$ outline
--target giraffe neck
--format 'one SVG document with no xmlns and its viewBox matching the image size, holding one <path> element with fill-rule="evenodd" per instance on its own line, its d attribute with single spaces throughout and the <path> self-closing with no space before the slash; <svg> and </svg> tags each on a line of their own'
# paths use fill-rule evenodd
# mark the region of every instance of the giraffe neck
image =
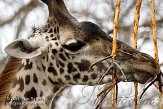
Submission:
<svg viewBox="0 0 163 109">
<path fill-rule="evenodd" d="M 26 59 L 28 60 L 22 60 L 22 62 L 20 66 L 22 66 L 22 68 L 17 72 L 16 77 L 13 84 L 11 89 L 10 89 L 9 93 L 6 98 L 5 103 L 5 104 L 3 107 L 3 109 L 36 109 L 34 108 L 43 109 L 48 109 L 50 102 L 52 98 L 59 89 L 61 87 L 56 86 L 56 90 L 51 90 L 49 86 L 48 86 L 43 72 L 43 67 L 40 61 L 36 60 L 32 60 Z M 39 70 L 40 72 L 37 71 Z"/>
<path fill-rule="evenodd" d="M 14 81 L 12 87 L 9 89 L 8 94 L 5 98 L 6 98 L 5 103 L 2 107 L 5 109 L 47 109 L 51 106 L 50 105 L 52 99 L 59 90 L 61 87 L 62 86 L 54 85 L 53 87 L 49 86 L 45 76 L 45 66 L 50 63 L 48 63 L 46 62 L 44 58 L 49 57 L 45 55 L 45 56 L 42 57 L 42 56 L 36 58 L 28 59 L 23 59 L 18 66 L 19 68 L 20 69 L 16 71 L 15 79 L 12 81 Z M 49 41 L 50 40 L 57 40 L 59 35 L 55 33 L 58 31 L 58 28 L 56 23 L 53 19 L 49 18 L 47 23 L 44 27 L 35 29 L 31 37 L 29 37 L 29 40 L 33 39 L 31 38 L 36 38 L 42 36 L 41 41 L 36 41 L 38 42 L 32 44 L 37 44 L 41 45 L 41 43 L 44 43 Z M 55 36 L 51 37 L 45 37 L 51 33 L 51 32 L 55 32 L 52 34 Z M 48 39 L 51 38 L 53 39 Z"/>
</svg>

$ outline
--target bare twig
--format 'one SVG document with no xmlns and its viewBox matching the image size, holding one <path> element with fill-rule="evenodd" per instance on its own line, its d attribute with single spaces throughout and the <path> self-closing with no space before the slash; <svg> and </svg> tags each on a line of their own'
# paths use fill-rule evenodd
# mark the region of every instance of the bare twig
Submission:
<svg viewBox="0 0 163 109">
<path fill-rule="evenodd" d="M 101 104 L 106 97 L 109 92 L 111 91 L 111 89 L 112 89 L 113 85 L 108 88 L 109 89 L 104 90 L 98 95 L 98 97 L 101 96 L 102 94 L 104 94 L 102 99 L 99 102 L 95 109 L 98 109 L 100 107 Z M 115 84 L 114 84 L 115 85 Z"/>
<path fill-rule="evenodd" d="M 140 96 L 140 100 L 144 94 L 149 87 L 157 80 L 157 78 L 153 80 L 148 86 L 144 88 L 142 94 Z"/>
<path fill-rule="evenodd" d="M 142 2 L 142 0 L 137 0 L 136 6 L 136 10 L 134 19 L 134 23 L 133 36 L 133 43 L 132 44 L 133 48 L 135 48 L 136 50 L 137 46 L 137 43 L 138 29 L 140 14 L 140 10 Z M 137 103 L 138 99 L 137 101 L 138 91 L 138 83 L 136 80 L 134 83 L 135 92 L 134 99 L 134 109 L 137 109 L 137 105 L 139 105 Z"/>
<path fill-rule="evenodd" d="M 153 39 L 154 49 L 154 53 L 156 62 L 160 61 L 159 60 L 158 53 L 157 38 L 156 34 L 157 32 L 156 21 L 155 14 L 156 10 L 155 9 L 155 1 L 153 0 L 151 0 L 151 4 L 150 2 L 151 6 L 152 18 L 152 33 Z M 163 108 L 162 105 L 162 99 L 163 93 L 161 90 L 160 99 L 160 104 L 159 102 L 160 109 L 162 109 Z M 160 87 L 159 88 L 160 90 Z"/>
<path fill-rule="evenodd" d="M 88 72 L 90 72 L 95 65 L 106 60 L 111 58 L 111 56 L 107 56 L 107 57 L 99 61 L 98 61 L 90 66 Z"/>
<path fill-rule="evenodd" d="M 122 74 L 123 78 L 124 76 L 125 82 L 127 82 L 127 79 L 123 71 L 119 65 L 119 63 L 118 65 L 115 61 L 114 63 L 119 69 Z"/>
<path fill-rule="evenodd" d="M 114 28 L 113 35 L 112 50 L 112 56 L 114 61 L 115 56 L 116 56 L 117 42 L 116 43 L 117 39 L 118 26 L 118 22 L 120 10 L 120 4 L 121 0 L 116 0 L 116 7 L 114 21 Z M 112 109 L 114 109 L 115 103 L 114 101 L 115 97 L 115 85 L 113 84 L 116 84 L 116 75 L 114 71 L 114 70 L 113 68 L 112 81 L 113 85 L 112 92 L 112 96 L 111 105 Z M 113 64 L 114 66 L 114 63 Z"/>
<path fill-rule="evenodd" d="M 152 32 L 154 47 L 154 51 L 155 59 L 158 63 L 159 58 L 158 57 L 158 53 L 157 40 L 157 34 L 156 36 L 157 32 L 157 29 L 155 17 L 155 5 L 154 0 L 151 0 L 151 4 L 152 18 Z"/>
<path fill-rule="evenodd" d="M 72 86 L 64 86 L 64 87 L 60 89 L 60 90 L 57 94 L 53 99 L 52 101 L 51 108 L 55 109 L 57 102 L 62 95 L 63 95 L 63 91 L 64 91 Z"/>
<path fill-rule="evenodd" d="M 101 83 L 101 82 L 103 79 L 111 69 L 112 67 L 113 69 L 113 65 L 109 67 L 105 72 L 103 76 L 99 79 L 98 84 Z"/>
</svg>

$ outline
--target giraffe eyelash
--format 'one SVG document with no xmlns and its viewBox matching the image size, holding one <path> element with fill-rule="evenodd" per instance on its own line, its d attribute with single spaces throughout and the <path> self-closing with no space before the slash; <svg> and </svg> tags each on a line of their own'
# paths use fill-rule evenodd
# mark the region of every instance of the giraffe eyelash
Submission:
<svg viewBox="0 0 163 109">
<path fill-rule="evenodd" d="M 70 51 L 75 52 L 79 50 L 85 46 L 86 44 L 84 42 L 80 41 L 76 41 L 76 42 L 69 43 L 67 46 L 67 44 L 63 45 L 64 48 Z"/>
</svg>

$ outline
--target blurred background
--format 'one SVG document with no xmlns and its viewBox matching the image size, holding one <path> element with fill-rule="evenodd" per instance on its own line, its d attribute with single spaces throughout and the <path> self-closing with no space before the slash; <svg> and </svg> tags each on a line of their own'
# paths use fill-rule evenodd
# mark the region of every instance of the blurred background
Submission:
<svg viewBox="0 0 163 109">
<path fill-rule="evenodd" d="M 32 27 L 40 27 L 45 25 L 48 16 L 48 12 L 47 7 L 43 4 L 39 4 L 36 6 L 31 5 L 31 0 L 0 0 L 0 72 L 7 61 L 7 56 L 4 51 L 4 47 L 11 42 L 16 39 L 21 38 L 26 38 L 30 36 L 32 31 Z M 72 15 L 80 21 L 89 21 L 93 22 L 97 24 L 107 33 L 112 37 L 113 29 L 113 24 L 115 8 L 115 0 L 65 0 L 67 7 Z M 54 100 L 55 109 L 92 109 L 96 107 L 98 102 L 97 95 L 106 85 L 96 86 L 95 87 L 89 86 L 68 86 L 59 94 L 58 99 Z M 143 52 L 147 53 L 152 56 L 154 56 L 151 23 L 151 15 L 150 0 L 143 0 L 140 13 L 140 17 L 138 37 L 138 49 Z M 136 0 L 121 0 L 121 5 L 119 21 L 118 39 L 131 46 L 132 42 L 133 22 L 135 11 Z M 118 86 L 119 86 L 118 99 L 116 107 L 118 109 L 132 109 L 134 101 L 134 94 L 133 83 L 119 83 Z M 163 5 L 163 0 L 155 0 L 156 14 L 157 30 L 157 34 L 159 54 L 159 62 L 162 67 L 163 65 Z M 147 91 L 141 100 L 138 101 L 139 109 L 159 109 L 159 91 L 152 85 Z M 109 93 L 103 102 L 100 109 L 109 109 L 111 105 L 110 106 L 111 100 Z M 147 85 L 139 84 L 139 96 L 143 89 Z"/>
</svg>

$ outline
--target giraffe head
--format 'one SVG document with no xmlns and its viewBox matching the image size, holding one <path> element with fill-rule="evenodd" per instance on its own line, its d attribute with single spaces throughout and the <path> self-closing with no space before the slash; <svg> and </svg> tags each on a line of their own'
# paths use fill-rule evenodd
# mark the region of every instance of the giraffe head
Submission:
<svg viewBox="0 0 163 109">
<path fill-rule="evenodd" d="M 84 21 L 79 23 L 74 17 L 70 15 L 62 0 L 41 0 L 48 5 L 49 12 L 49 16 L 47 24 L 43 27 L 39 28 L 35 28 L 32 35 L 27 39 L 20 39 L 13 42 L 6 47 L 5 51 L 11 56 L 25 60 L 24 67 L 28 69 L 32 69 L 32 64 L 36 64 L 34 60 L 40 61 L 42 65 L 42 71 L 44 74 L 49 85 L 53 87 L 53 85 L 77 84 L 84 85 L 95 85 L 99 84 L 108 83 L 112 81 L 112 76 L 113 68 L 116 73 L 118 81 L 124 81 L 127 79 L 128 82 L 137 81 L 140 83 L 145 83 L 149 80 L 154 78 L 160 72 L 160 68 L 153 58 L 147 54 L 138 51 L 130 47 L 122 42 L 117 40 L 117 55 L 114 61 L 110 58 L 112 47 L 112 37 L 108 36 L 99 26 L 93 23 Z M 100 82 L 98 81 L 102 78 Z"/>
</svg>

